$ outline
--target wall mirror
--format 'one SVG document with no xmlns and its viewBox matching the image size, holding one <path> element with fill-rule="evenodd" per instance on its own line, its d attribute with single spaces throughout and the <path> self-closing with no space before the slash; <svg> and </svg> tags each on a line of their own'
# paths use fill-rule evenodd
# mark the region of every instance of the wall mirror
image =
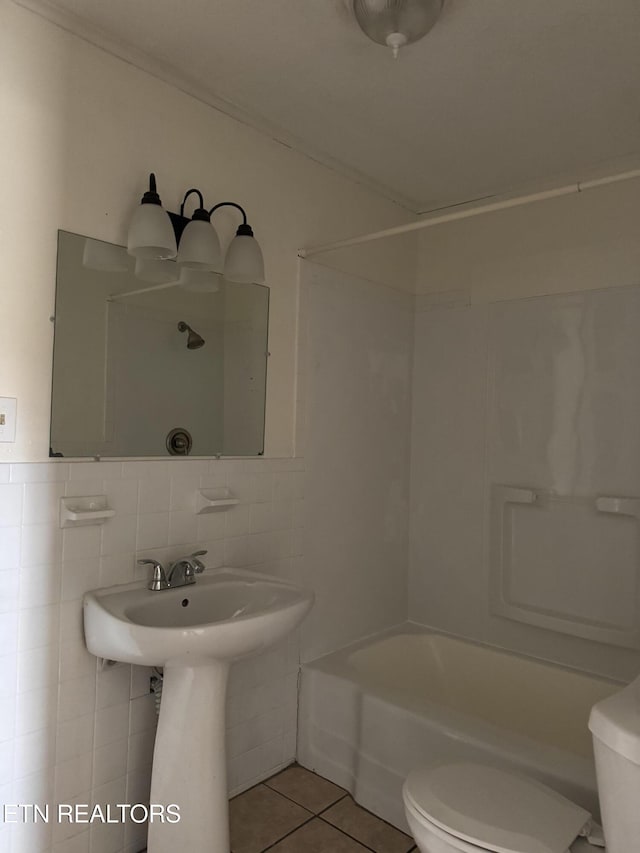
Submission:
<svg viewBox="0 0 640 853">
<path fill-rule="evenodd" d="M 136 263 L 121 247 L 60 230 L 58 241 L 50 455 L 69 457 L 139 457 L 179 455 L 206 456 L 254 456 L 263 454 L 268 326 L 269 289 L 262 285 L 229 283 L 216 274 L 187 270 L 181 275 L 174 261 Z"/>
</svg>

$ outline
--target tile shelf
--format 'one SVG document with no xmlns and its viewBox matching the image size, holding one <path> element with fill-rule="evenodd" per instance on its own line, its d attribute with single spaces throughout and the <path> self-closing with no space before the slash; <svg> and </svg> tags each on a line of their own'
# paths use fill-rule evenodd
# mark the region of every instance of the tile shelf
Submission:
<svg viewBox="0 0 640 853">
<path fill-rule="evenodd" d="M 227 487 L 212 488 L 200 489 L 197 494 L 196 507 L 196 514 L 207 514 L 222 511 L 226 511 L 239 504 L 239 500 L 232 493 Z"/>
<path fill-rule="evenodd" d="M 100 525 L 116 515 L 115 510 L 108 507 L 106 495 L 99 496 L 67 497 L 60 498 L 60 528 L 94 525 Z"/>
<path fill-rule="evenodd" d="M 640 521 L 640 498 L 636 497 L 604 496 L 591 497 L 587 496 L 560 495 L 552 491 L 532 488 L 507 486 L 494 486 L 494 493 L 502 503 L 509 503 L 532 504 L 548 501 L 577 504 L 591 504 L 597 512 L 634 517 Z"/>
</svg>

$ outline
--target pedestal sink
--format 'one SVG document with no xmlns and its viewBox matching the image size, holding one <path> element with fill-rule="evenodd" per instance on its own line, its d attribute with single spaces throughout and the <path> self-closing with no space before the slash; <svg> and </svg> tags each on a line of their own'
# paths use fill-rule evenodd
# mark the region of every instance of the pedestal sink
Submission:
<svg viewBox="0 0 640 853">
<path fill-rule="evenodd" d="M 151 791 L 151 803 L 180 806 L 180 822 L 174 823 L 149 823 L 148 853 L 229 853 L 228 808 L 225 749 L 225 696 L 229 663 L 269 647 L 296 627 L 313 605 L 313 593 L 266 575 L 235 569 L 218 569 L 199 576 L 196 584 L 152 592 L 141 582 L 87 592 L 84 599 L 84 620 L 87 649 L 98 657 L 136 664 L 164 667 L 163 695 L 154 751 Z"/>
</svg>

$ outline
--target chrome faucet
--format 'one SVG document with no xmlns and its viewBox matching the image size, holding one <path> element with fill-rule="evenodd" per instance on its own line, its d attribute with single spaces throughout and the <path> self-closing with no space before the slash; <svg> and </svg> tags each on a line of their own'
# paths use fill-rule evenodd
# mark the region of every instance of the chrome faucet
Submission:
<svg viewBox="0 0 640 853">
<path fill-rule="evenodd" d="M 140 565 L 149 565 L 153 566 L 153 572 L 152 577 L 147 586 L 149 590 L 156 591 L 164 590 L 169 588 L 169 584 L 163 567 L 161 563 L 153 559 L 140 559 L 136 561 Z"/>
<path fill-rule="evenodd" d="M 195 575 L 203 572 L 205 568 L 204 563 L 198 558 L 207 554 L 207 550 L 203 550 L 195 552 L 187 557 L 180 558 L 171 565 L 167 579 L 168 587 L 173 588 L 195 583 Z"/>
<path fill-rule="evenodd" d="M 195 551 L 191 556 L 181 558 L 172 564 L 167 575 L 161 563 L 153 559 L 141 559 L 136 562 L 141 565 L 151 565 L 153 569 L 152 577 L 147 586 L 150 591 L 159 591 L 195 583 L 195 575 L 204 572 L 205 564 L 198 558 L 207 554 L 207 550 Z"/>
</svg>

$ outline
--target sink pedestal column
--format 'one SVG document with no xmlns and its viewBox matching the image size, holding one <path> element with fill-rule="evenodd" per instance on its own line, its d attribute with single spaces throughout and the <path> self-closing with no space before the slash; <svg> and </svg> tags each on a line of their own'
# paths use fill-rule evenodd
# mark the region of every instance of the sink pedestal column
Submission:
<svg viewBox="0 0 640 853">
<path fill-rule="evenodd" d="M 180 808 L 180 822 L 174 823 L 149 822 L 148 853 L 230 853 L 225 742 L 225 698 L 229 664 L 207 658 L 197 661 L 190 659 L 186 662 L 169 663 L 165 666 L 161 707 L 154 752 L 150 802 L 166 806 L 176 803 Z"/>
</svg>

